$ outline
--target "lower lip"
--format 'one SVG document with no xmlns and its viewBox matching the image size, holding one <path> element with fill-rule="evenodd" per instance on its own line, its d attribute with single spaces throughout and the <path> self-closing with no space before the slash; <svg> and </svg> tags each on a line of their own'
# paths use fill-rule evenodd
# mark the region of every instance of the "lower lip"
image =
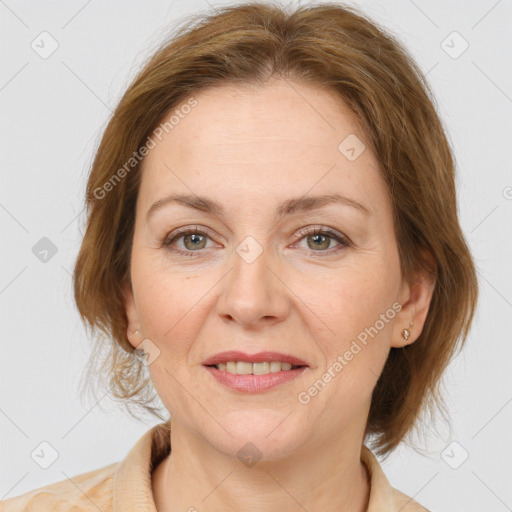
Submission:
<svg viewBox="0 0 512 512">
<path fill-rule="evenodd" d="M 258 393 L 272 388 L 280 384 L 291 381 L 301 375 L 308 368 L 306 366 L 291 370 L 282 370 L 278 372 L 261 375 L 256 375 L 252 374 L 246 375 L 233 374 L 229 372 L 220 370 L 214 367 L 204 366 L 220 383 L 225 385 L 230 388 L 247 393 Z"/>
</svg>

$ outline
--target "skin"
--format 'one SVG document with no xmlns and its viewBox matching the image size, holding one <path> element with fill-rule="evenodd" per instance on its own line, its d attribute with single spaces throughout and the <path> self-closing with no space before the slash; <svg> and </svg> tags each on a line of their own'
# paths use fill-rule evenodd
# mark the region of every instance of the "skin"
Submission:
<svg viewBox="0 0 512 512">
<path fill-rule="evenodd" d="M 153 491 L 157 511 L 199 510 L 218 511 L 366 511 L 370 489 L 360 452 L 373 389 L 391 348 L 405 345 L 400 332 L 414 322 L 408 344 L 421 334 L 435 283 L 419 273 L 416 283 L 406 283 L 401 275 L 390 200 L 377 160 L 368 148 L 352 162 L 337 147 L 350 133 L 365 141 L 352 112 L 334 93 L 306 84 L 274 79 L 262 88 L 221 85 L 196 94 L 198 104 L 145 158 L 136 211 L 130 282 L 124 285 L 129 341 L 136 348 L 145 338 L 151 362 L 148 366 L 154 386 L 172 417 L 171 453 L 153 472 Z M 207 358 L 223 350 L 240 350 L 250 353 L 273 350 L 294 355 L 306 361 L 310 366 L 299 378 L 255 395 L 239 392 L 219 384 L 201 364 Z M 307 405 L 296 398 L 324 374 L 365 328 L 373 325 L 396 302 L 403 307 Z M 331 204 L 315 211 L 297 213 L 278 219 L 274 208 L 288 198 L 342 193 L 369 209 L 368 216 L 348 205 Z M 226 210 L 224 218 L 172 203 L 145 219 L 151 204 L 171 193 L 204 195 L 222 204 Z M 262 250 L 261 255 L 249 264 L 235 250 L 248 235 L 256 239 Z M 207 230 L 206 240 L 180 236 L 168 248 L 162 244 L 177 228 L 187 226 Z M 331 228 L 352 242 L 346 247 L 334 238 L 299 234 L 300 229 L 317 226 Z M 262 457 L 252 468 L 243 464 L 236 454 L 248 441 L 257 447 Z M 193 256 L 178 254 L 178 250 L 196 251 Z"/>
</svg>

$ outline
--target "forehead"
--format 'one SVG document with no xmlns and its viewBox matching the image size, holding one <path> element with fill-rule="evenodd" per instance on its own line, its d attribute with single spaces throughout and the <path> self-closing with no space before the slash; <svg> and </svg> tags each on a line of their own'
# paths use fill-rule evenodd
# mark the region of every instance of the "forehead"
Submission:
<svg viewBox="0 0 512 512">
<path fill-rule="evenodd" d="M 359 152 L 367 145 L 354 113 L 334 92 L 307 84 L 281 80 L 275 80 L 263 87 L 225 85 L 209 88 L 194 96 L 198 104 L 181 117 L 174 127 L 161 135 L 161 141 L 154 138 L 156 145 L 144 159 L 140 195 L 143 202 L 155 201 L 167 193 L 178 192 L 208 195 L 228 200 L 233 192 L 252 200 L 256 197 L 266 198 L 272 193 L 281 199 L 306 194 L 311 188 L 316 193 L 331 193 L 335 190 L 362 198 L 366 195 L 383 195 L 378 162 L 368 147 L 353 161 L 345 153 L 347 140 Z M 180 109 L 179 104 L 172 112 Z"/>
</svg>

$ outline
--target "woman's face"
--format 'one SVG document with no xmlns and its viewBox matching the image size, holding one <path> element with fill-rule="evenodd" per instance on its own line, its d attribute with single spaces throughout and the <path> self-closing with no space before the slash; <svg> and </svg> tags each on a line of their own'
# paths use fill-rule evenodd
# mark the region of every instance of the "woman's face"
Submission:
<svg viewBox="0 0 512 512">
<path fill-rule="evenodd" d="M 373 390 L 391 347 L 403 345 L 400 333 L 412 320 L 409 286 L 402 282 L 390 200 L 375 157 L 364 145 L 364 138 L 348 108 L 332 93 L 308 85 L 275 80 L 260 90 L 227 86 L 211 88 L 195 96 L 198 104 L 167 133 L 146 156 L 137 204 L 131 268 L 131 287 L 125 287 L 130 341 L 135 348 L 145 339 L 150 374 L 159 395 L 175 421 L 230 456 L 250 441 L 269 461 L 305 447 L 320 446 L 344 433 L 361 442 Z M 221 383 L 203 363 L 218 353 L 233 350 L 253 354 L 272 350 L 302 359 L 308 366 L 294 378 L 258 392 L 236 389 Z M 174 194 L 189 196 L 200 208 L 173 201 L 152 205 Z M 326 195 L 345 197 L 347 201 L 304 201 Z M 210 212 L 199 197 L 219 206 Z M 281 208 L 292 199 L 298 201 L 294 208 Z M 196 235 L 176 232 L 185 228 L 195 231 Z"/>
</svg>

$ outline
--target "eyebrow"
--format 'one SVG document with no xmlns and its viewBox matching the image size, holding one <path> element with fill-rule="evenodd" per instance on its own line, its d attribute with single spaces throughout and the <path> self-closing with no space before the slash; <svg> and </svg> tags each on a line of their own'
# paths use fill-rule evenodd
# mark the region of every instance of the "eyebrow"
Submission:
<svg viewBox="0 0 512 512">
<path fill-rule="evenodd" d="M 340 194 L 328 194 L 317 196 L 304 196 L 287 200 L 278 206 L 276 210 L 276 214 L 280 219 L 288 215 L 319 209 L 330 204 L 340 204 L 352 207 L 360 211 L 366 215 L 371 215 L 370 210 L 365 206 L 350 198 Z M 146 214 L 146 222 L 158 210 L 170 204 L 176 204 L 208 213 L 220 217 L 225 217 L 225 210 L 223 206 L 210 198 L 202 196 L 183 194 L 172 194 L 153 203 Z"/>
</svg>

